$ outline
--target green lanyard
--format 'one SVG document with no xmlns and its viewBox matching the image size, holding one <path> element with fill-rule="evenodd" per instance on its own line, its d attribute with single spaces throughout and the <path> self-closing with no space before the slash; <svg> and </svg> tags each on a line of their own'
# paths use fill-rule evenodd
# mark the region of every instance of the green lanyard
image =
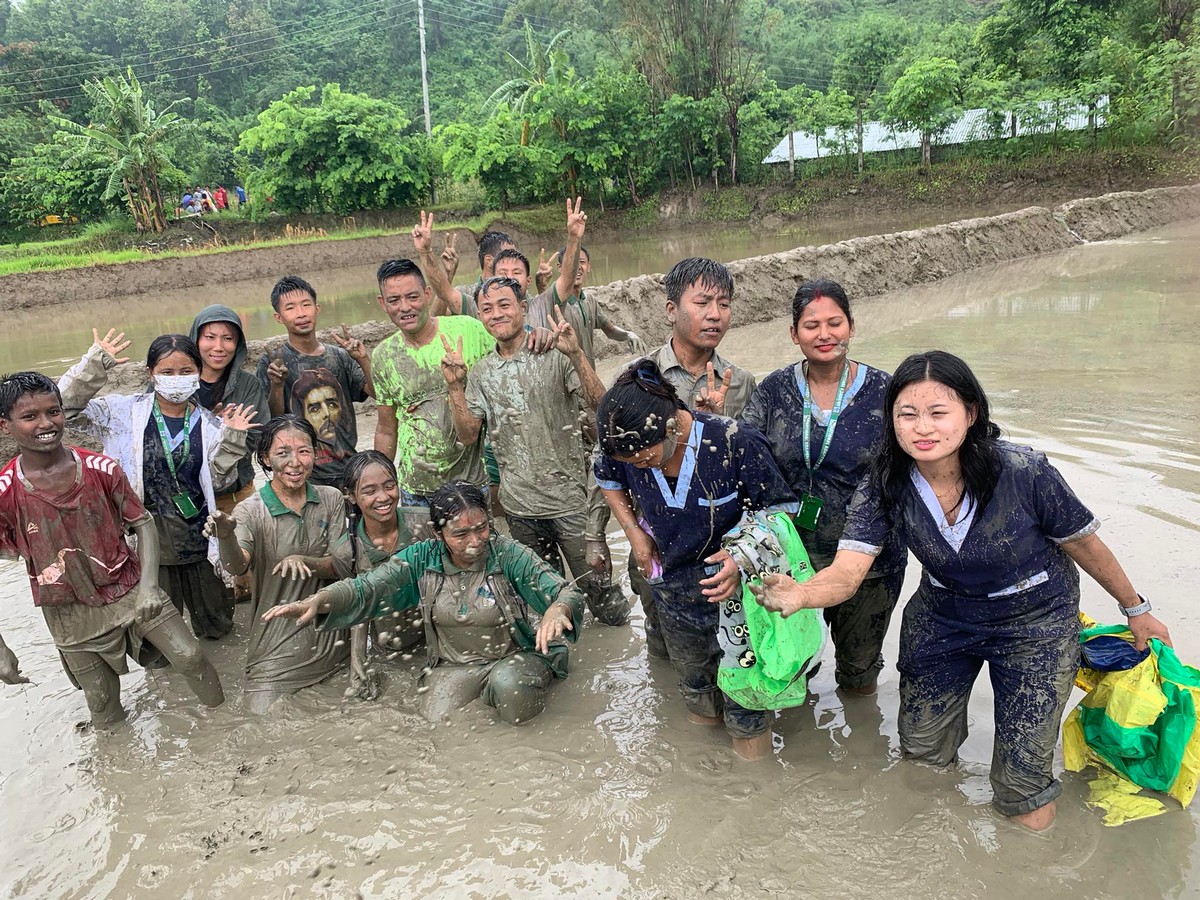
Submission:
<svg viewBox="0 0 1200 900">
<path fill-rule="evenodd" d="M 179 489 L 178 477 L 171 444 L 171 440 L 156 398 L 153 407 L 153 414 L 165 454 L 168 467 L 177 490 Z M 183 422 L 184 438 L 182 444 L 183 451 L 182 456 L 186 460 L 190 452 L 190 419 L 191 409 L 190 404 L 185 409 L 184 424 Z"/>
<path fill-rule="evenodd" d="M 801 373 L 804 383 L 802 414 L 802 448 L 805 464 L 809 474 L 809 488 L 812 489 L 813 478 L 816 471 L 823 462 L 831 445 L 837 421 L 842 411 L 851 364 L 848 359 L 842 371 L 828 422 L 821 450 L 815 466 L 812 461 L 811 450 L 812 411 L 811 388 L 807 382 L 806 374 L 802 366 Z"/>
</svg>

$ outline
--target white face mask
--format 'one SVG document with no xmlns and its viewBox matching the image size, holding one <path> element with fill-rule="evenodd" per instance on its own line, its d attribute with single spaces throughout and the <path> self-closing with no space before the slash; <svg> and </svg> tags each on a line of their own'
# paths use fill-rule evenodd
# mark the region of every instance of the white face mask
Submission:
<svg viewBox="0 0 1200 900">
<path fill-rule="evenodd" d="M 189 375 L 155 375 L 154 380 L 156 393 L 165 400 L 172 403 L 182 403 L 191 397 L 199 389 L 199 373 Z"/>
</svg>

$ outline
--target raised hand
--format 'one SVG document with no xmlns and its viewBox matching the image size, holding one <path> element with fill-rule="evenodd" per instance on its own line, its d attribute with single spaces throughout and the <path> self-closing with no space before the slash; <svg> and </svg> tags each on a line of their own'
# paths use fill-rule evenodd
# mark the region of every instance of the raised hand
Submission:
<svg viewBox="0 0 1200 900">
<path fill-rule="evenodd" d="M 419 223 L 413 227 L 412 236 L 414 247 L 418 253 L 432 253 L 432 231 L 434 219 L 434 215 L 421 210 Z"/>
<path fill-rule="evenodd" d="M 288 372 L 287 366 L 283 358 L 283 351 L 281 346 L 270 352 L 267 372 L 268 378 L 272 385 L 284 386 Z"/>
<path fill-rule="evenodd" d="M 119 356 L 122 352 L 130 347 L 132 342 L 126 338 L 124 332 L 117 333 L 116 328 L 110 328 L 104 338 L 100 337 L 97 329 L 93 328 L 93 342 L 114 359 L 117 364 L 129 362 L 131 358 Z"/>
<path fill-rule="evenodd" d="M 724 415 L 725 401 L 732 379 L 732 369 L 726 369 L 719 387 L 716 382 L 715 371 L 713 365 L 710 361 L 707 365 L 707 382 L 706 387 L 702 389 L 700 396 L 695 401 L 696 409 L 718 415 Z"/>
<path fill-rule="evenodd" d="M 441 256 L 442 264 L 447 276 L 447 280 L 452 282 L 456 274 L 459 263 L 459 256 L 455 247 L 455 233 L 451 231 L 446 233 L 444 247 Z"/>
<path fill-rule="evenodd" d="M 256 408 L 247 404 L 223 405 L 220 413 L 224 426 L 236 431 L 247 431 L 261 426 L 254 422 L 256 415 Z"/>
<path fill-rule="evenodd" d="M 552 330 L 556 336 L 556 346 L 559 351 L 570 357 L 580 353 L 581 349 L 577 333 L 558 307 L 551 309 L 551 320 Z"/>
<path fill-rule="evenodd" d="M 554 330 L 543 327 L 531 327 L 526 325 L 528 335 L 526 343 L 527 349 L 538 355 L 548 352 L 555 347 L 557 340 L 557 334 Z"/>
<path fill-rule="evenodd" d="M 582 212 L 582 197 L 576 197 L 573 207 L 569 197 L 566 201 L 567 223 L 567 233 L 569 238 L 582 239 L 586 228 L 587 214 Z"/>
<path fill-rule="evenodd" d="M 287 579 L 293 578 L 300 580 L 311 577 L 312 571 L 302 555 L 294 554 L 284 558 L 277 563 L 272 570 L 272 574 Z"/>
<path fill-rule="evenodd" d="M 333 336 L 334 341 L 343 349 L 347 351 L 349 355 L 361 364 L 363 358 L 369 358 L 369 354 L 363 341 L 351 335 L 346 324 L 342 322 L 340 335 L 335 332 Z"/>
<path fill-rule="evenodd" d="M 540 253 L 538 266 L 535 275 L 535 282 L 539 294 L 545 290 L 553 273 L 550 262 L 546 258 L 546 251 L 543 247 Z"/>
<path fill-rule="evenodd" d="M 445 334 L 438 334 L 446 351 L 441 363 L 442 374 L 448 386 L 462 385 L 467 379 L 467 368 L 463 356 L 463 339 L 460 335 L 457 340 L 457 346 L 452 348 Z"/>
<path fill-rule="evenodd" d="M 208 517 L 202 532 L 205 537 L 229 538 L 235 535 L 236 520 L 228 513 L 218 510 L 211 513 Z"/>
</svg>

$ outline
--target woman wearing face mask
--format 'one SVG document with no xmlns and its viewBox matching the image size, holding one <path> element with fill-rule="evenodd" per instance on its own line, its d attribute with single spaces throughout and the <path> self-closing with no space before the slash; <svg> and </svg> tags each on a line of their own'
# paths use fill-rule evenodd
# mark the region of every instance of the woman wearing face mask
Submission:
<svg viewBox="0 0 1200 900">
<path fill-rule="evenodd" d="M 774 457 L 801 505 L 794 520 L 815 569 L 823 569 L 833 561 L 846 519 L 846 507 L 859 482 L 882 447 L 884 432 L 883 399 L 891 376 L 884 372 L 849 358 L 849 343 L 854 334 L 854 320 L 846 292 L 836 281 L 816 280 L 801 284 L 793 300 L 791 337 L 804 358 L 767 376 L 755 390 L 739 418 L 765 434 Z M 853 599 L 824 611 L 835 647 L 836 682 L 842 690 L 857 694 L 874 694 L 883 663 L 882 646 L 902 585 L 907 555 L 894 538 L 889 538 Z"/>
<path fill-rule="evenodd" d="M 430 517 L 436 538 L 411 545 L 364 575 L 328 586 L 305 600 L 267 610 L 263 619 L 296 618 L 302 625 L 320 615 L 319 634 L 386 616 L 384 622 L 397 621 L 417 609 L 425 629 L 429 667 L 418 702 L 424 715 L 434 721 L 480 697 L 509 725 L 525 722 L 543 712 L 547 690 L 556 678 L 566 678 L 568 649 L 558 638 L 577 639 L 585 599 L 579 589 L 552 570 L 538 555 L 520 543 L 491 532 L 487 501 L 479 487 L 461 480 L 444 485 L 430 496 Z"/>
<path fill-rule="evenodd" d="M 129 359 L 119 356 L 131 343 L 110 330 L 103 340 L 95 330 L 93 347 L 58 382 L 68 421 L 100 442 L 105 454 L 117 460 L 155 520 L 161 549 L 159 583 L 182 613 L 186 606 L 196 636 L 217 639 L 232 630 L 233 604 L 214 568 L 218 560 L 216 543 L 202 533 L 208 511 L 215 509 L 215 494 L 236 480 L 238 463 L 244 452 L 255 409 L 239 405 L 226 406 L 219 419 L 194 402 L 203 363 L 195 344 L 185 335 L 174 334 L 157 337 L 148 350 L 146 368 L 153 390 L 138 394 L 94 396 L 106 386 L 108 370 Z"/>
</svg>

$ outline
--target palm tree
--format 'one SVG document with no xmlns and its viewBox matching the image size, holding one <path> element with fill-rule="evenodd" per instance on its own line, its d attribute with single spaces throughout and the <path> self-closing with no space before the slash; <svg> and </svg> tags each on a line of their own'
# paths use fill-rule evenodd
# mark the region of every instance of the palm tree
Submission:
<svg viewBox="0 0 1200 900">
<path fill-rule="evenodd" d="M 531 136 L 530 120 L 526 113 L 536 92 L 544 86 L 571 82 L 575 75 L 566 53 L 558 46 L 570 33 L 565 29 L 554 35 L 544 47 L 540 45 L 527 19 L 524 25 L 527 59 L 524 63 L 511 53 L 506 53 L 518 69 L 519 74 L 504 83 L 494 91 L 484 103 L 482 110 L 485 117 L 491 117 L 502 104 L 506 104 L 513 112 L 522 117 L 521 146 L 528 146 Z"/>
<path fill-rule="evenodd" d="M 130 67 L 125 75 L 94 80 L 83 85 L 83 89 L 92 106 L 92 122 L 84 126 L 59 116 L 53 117 L 56 125 L 68 133 L 80 149 L 89 148 L 98 149 L 112 161 L 104 194 L 105 199 L 117 196 L 123 192 L 138 229 L 162 232 L 167 227 L 159 177 L 183 178 L 166 154 L 166 140 L 187 125 L 173 110 L 174 102 L 161 111 L 157 111 Z"/>
</svg>

